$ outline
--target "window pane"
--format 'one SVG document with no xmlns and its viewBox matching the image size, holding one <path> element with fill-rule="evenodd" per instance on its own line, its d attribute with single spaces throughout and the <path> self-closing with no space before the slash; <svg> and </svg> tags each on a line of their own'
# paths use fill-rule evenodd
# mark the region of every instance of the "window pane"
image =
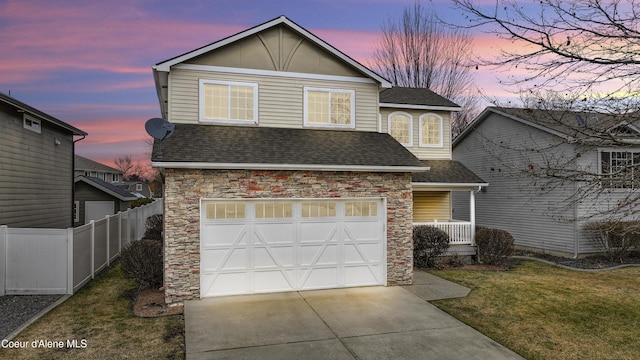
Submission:
<svg viewBox="0 0 640 360">
<path fill-rule="evenodd" d="M 421 139 L 423 144 L 432 145 L 440 145 L 441 130 L 442 132 L 440 119 L 432 116 L 426 116 L 421 119 L 422 139 Z"/>
<path fill-rule="evenodd" d="M 292 202 L 263 202 L 261 203 L 256 203 L 256 218 L 292 218 Z"/>
<path fill-rule="evenodd" d="M 351 124 L 351 94 L 347 93 L 331 93 L 331 124 Z"/>
<path fill-rule="evenodd" d="M 329 124 L 328 108 L 329 110 L 329 93 L 323 92 L 309 91 L 307 94 L 308 116 L 308 121 L 312 123 Z"/>
<path fill-rule="evenodd" d="M 316 202 L 302 202 L 302 217 L 308 218 L 311 217 L 336 217 L 336 202 L 318 201 Z"/>
<path fill-rule="evenodd" d="M 397 140 L 401 143 L 406 144 L 411 143 L 410 134 L 410 118 L 404 115 L 397 114 L 391 117 L 390 126 L 390 134 Z"/>
<path fill-rule="evenodd" d="M 228 86 L 219 84 L 204 84 L 204 113 L 206 118 L 215 119 L 222 119 L 227 120 L 229 117 L 228 100 Z"/>
<path fill-rule="evenodd" d="M 345 203 L 345 216 L 349 217 L 352 216 L 377 216 L 377 201 L 349 201 Z"/>
<path fill-rule="evenodd" d="M 254 116 L 253 115 L 254 93 L 252 87 L 244 86 L 230 86 L 230 119 L 239 120 L 253 120 Z"/>
<path fill-rule="evenodd" d="M 223 202 L 219 203 L 208 203 L 206 206 L 206 219 L 210 220 L 233 219 L 241 219 L 245 218 L 245 204 L 240 202 Z"/>
</svg>

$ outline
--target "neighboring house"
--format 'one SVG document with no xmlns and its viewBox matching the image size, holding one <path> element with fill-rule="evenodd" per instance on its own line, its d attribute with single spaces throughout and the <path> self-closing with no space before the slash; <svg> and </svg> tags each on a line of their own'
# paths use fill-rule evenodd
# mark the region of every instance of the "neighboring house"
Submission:
<svg viewBox="0 0 640 360">
<path fill-rule="evenodd" d="M 121 183 L 123 180 L 123 173 L 122 171 L 108 166 L 92 160 L 75 154 L 75 177 L 81 176 L 94 177 L 110 183 Z"/>
<path fill-rule="evenodd" d="M 208 296 L 357 286 L 411 284 L 413 276 L 412 225 L 414 218 L 413 196 L 421 197 L 422 221 L 451 219 L 449 191 L 456 189 L 470 190 L 484 183 L 450 159 L 449 112 L 460 107 L 424 89 L 410 103 L 403 100 L 402 94 L 414 94 L 412 89 L 393 89 L 388 81 L 288 19 L 280 17 L 214 43 L 154 65 L 153 69 L 162 116 L 176 125 L 174 135 L 154 145 L 152 164 L 164 173 L 165 239 L 164 295 L 168 304 Z M 414 131 L 415 145 L 402 145 L 387 132 L 387 123 L 392 121 L 392 128 Z M 388 120 L 390 113 L 409 114 L 410 122 Z M 424 179 L 418 175 L 431 167 L 442 171 Z M 424 193 L 435 194 L 432 207 Z M 392 130 L 393 137 L 401 137 L 400 130 Z M 379 93 L 386 89 L 388 97 Z"/>
<path fill-rule="evenodd" d="M 131 207 L 131 202 L 138 197 L 124 190 L 120 187 L 116 185 L 95 177 L 79 176 L 75 178 L 74 227 L 88 223 L 92 220 L 97 220 L 102 219 L 108 215 L 116 214 L 121 211 L 125 211 Z"/>
<path fill-rule="evenodd" d="M 41 228 L 65 228 L 73 226 L 74 136 L 86 137 L 87 133 L 7 95 L 0 93 L 0 224 L 12 227 Z"/>
<path fill-rule="evenodd" d="M 155 196 L 151 190 L 150 185 L 142 181 L 127 181 L 120 185 L 122 189 L 126 191 L 131 193 L 138 198 L 142 198 L 144 197 L 148 198 L 152 198 Z"/>
<path fill-rule="evenodd" d="M 640 140 L 640 133 L 636 127 L 611 118 L 590 114 L 510 108 L 497 108 L 489 107 L 482 113 L 453 141 L 453 157 L 490 183 L 490 187 L 477 194 L 476 201 L 477 212 L 476 221 L 478 225 L 500 228 L 508 231 L 514 236 L 516 247 L 558 255 L 575 257 L 596 252 L 601 250 L 584 230 L 585 223 L 601 210 L 619 205 L 620 200 L 638 189 L 632 177 L 619 180 L 617 167 L 637 159 L 640 152 L 638 145 L 624 148 L 607 145 L 606 140 L 601 140 L 591 145 L 582 140 L 607 131 L 615 131 Z M 536 171 L 546 171 L 540 165 L 570 174 L 602 174 L 601 182 L 588 184 L 572 181 L 570 177 L 561 182 L 548 183 L 538 176 L 531 176 Z M 454 197 L 454 206 L 457 216 L 464 219 L 468 216 L 466 199 Z"/>
</svg>

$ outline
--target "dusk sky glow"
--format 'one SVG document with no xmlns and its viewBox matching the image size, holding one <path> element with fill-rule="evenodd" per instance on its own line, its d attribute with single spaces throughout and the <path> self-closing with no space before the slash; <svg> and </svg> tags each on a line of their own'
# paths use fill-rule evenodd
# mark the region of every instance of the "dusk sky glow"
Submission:
<svg viewBox="0 0 640 360">
<path fill-rule="evenodd" d="M 83 0 L 54 1 L 48 0 L 2 0 L 0 6 L 0 91 L 89 133 L 88 137 L 76 144 L 76 153 L 112 166 L 114 157 L 130 154 L 138 161 L 149 162 L 144 124 L 147 119 L 160 115 L 151 69 L 152 65 L 234 34 L 279 16 L 284 15 L 361 63 L 368 66 L 382 24 L 390 17 L 398 18 L 405 6 L 412 6 L 415 0 L 317 0 L 313 1 L 201 0 L 176 1 L 158 0 L 113 0 L 105 1 Z M 477 82 L 486 94 L 505 95 L 498 90 L 496 75 L 481 68 L 477 73 Z M 448 0 L 422 1 L 426 8 L 433 6 L 441 16 L 454 20 L 462 15 L 460 10 L 453 10 Z M 493 52 L 497 41 L 495 35 L 477 34 L 474 48 L 483 55 Z"/>
</svg>

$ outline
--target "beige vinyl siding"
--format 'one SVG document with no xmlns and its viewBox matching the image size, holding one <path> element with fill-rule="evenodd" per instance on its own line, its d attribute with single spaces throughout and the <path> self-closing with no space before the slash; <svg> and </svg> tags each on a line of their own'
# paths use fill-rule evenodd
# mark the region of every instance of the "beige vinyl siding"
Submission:
<svg viewBox="0 0 640 360">
<path fill-rule="evenodd" d="M 303 128 L 304 115 L 304 86 L 334 89 L 346 89 L 355 91 L 355 129 L 361 131 L 377 131 L 377 114 L 378 88 L 377 84 L 356 82 L 311 79 L 282 76 L 242 74 L 206 71 L 181 69 L 173 69 L 170 75 L 170 94 L 169 121 L 176 123 L 199 123 L 199 79 L 253 83 L 258 83 L 258 126 Z"/>
<path fill-rule="evenodd" d="M 558 140 L 551 135 L 492 113 L 478 125 L 476 130 L 467 135 L 453 150 L 454 160 L 459 161 L 484 180 L 490 184 L 486 189 L 476 194 L 476 225 L 499 228 L 511 232 L 517 246 L 536 248 L 541 250 L 558 252 L 569 255 L 573 254 L 575 243 L 574 223 L 564 222 L 557 217 L 550 214 L 550 208 L 557 207 L 558 202 L 573 191 L 573 184 L 544 193 L 536 190 L 532 184 L 531 179 L 516 174 L 531 161 L 537 161 L 537 155 L 532 153 L 526 154 L 527 158 L 523 158 L 521 154 L 506 149 L 512 146 L 531 147 L 532 141 L 541 146 Z M 463 220 L 469 206 L 469 196 L 463 192 L 454 194 L 453 201 L 455 218 Z M 564 145 L 555 149 L 558 155 L 563 152 L 573 153 L 572 145 Z M 574 210 L 569 209 L 563 216 L 572 216 Z"/>
<path fill-rule="evenodd" d="M 7 225 L 11 227 L 64 228 L 72 226 L 73 152 L 72 134 L 60 132 L 45 121 L 41 121 L 41 134 L 23 128 L 22 114 L 11 108 L 0 105 L 0 192 L 0 225 Z M 60 140 L 60 145 L 55 145 L 55 139 Z"/>
<path fill-rule="evenodd" d="M 413 204 L 414 222 L 433 222 L 434 220 L 443 221 L 447 221 L 451 219 L 451 211 L 450 192 L 413 192 Z"/>
<path fill-rule="evenodd" d="M 412 116 L 413 142 L 413 146 L 406 146 L 417 158 L 423 160 L 430 160 L 443 159 L 448 160 L 452 159 L 451 148 L 451 135 L 450 112 L 446 111 L 417 110 L 413 109 L 388 108 L 382 108 L 380 111 L 381 131 L 388 134 L 388 126 L 389 114 L 396 112 L 406 113 Z M 420 132 L 419 119 L 422 114 L 436 114 L 443 118 L 443 142 L 442 147 L 420 147 Z"/>
</svg>

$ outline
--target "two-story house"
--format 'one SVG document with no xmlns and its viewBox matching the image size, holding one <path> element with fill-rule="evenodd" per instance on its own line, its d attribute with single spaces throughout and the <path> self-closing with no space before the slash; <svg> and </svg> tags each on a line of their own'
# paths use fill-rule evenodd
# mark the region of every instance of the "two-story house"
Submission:
<svg viewBox="0 0 640 360">
<path fill-rule="evenodd" d="M 0 93 L 0 225 L 29 228 L 65 228 L 73 226 L 73 196 L 74 154 L 75 136 L 84 137 L 87 133 L 10 96 Z"/>
<path fill-rule="evenodd" d="M 449 112 L 459 107 L 427 90 L 394 89 L 388 81 L 287 18 L 280 17 L 214 43 L 156 64 L 153 69 L 162 115 L 176 126 L 173 136 L 155 144 L 151 164 L 164 172 L 165 239 L 164 282 L 167 303 L 208 296 L 357 286 L 411 284 L 413 275 L 412 230 L 415 194 L 428 193 L 418 205 L 424 221 L 451 219 L 450 192 L 454 188 L 468 190 L 483 183 L 450 159 Z M 407 135 L 410 139 L 402 144 L 396 139 Z M 430 178 L 418 175 L 436 169 Z"/>
<path fill-rule="evenodd" d="M 553 110 L 488 107 L 453 142 L 453 156 L 492 185 L 477 195 L 477 225 L 504 229 L 511 233 L 518 248 L 568 257 L 578 257 L 603 251 L 601 245 L 593 239 L 586 229 L 589 222 L 603 219 L 614 220 L 624 219 L 629 214 L 634 214 L 629 219 L 637 218 L 636 204 L 638 183 L 634 168 L 639 158 L 640 129 L 636 125 L 624 122 L 618 118 L 601 114 Z M 468 199 L 455 195 L 453 203 L 461 220 L 468 217 Z"/>
<path fill-rule="evenodd" d="M 122 171 L 108 166 L 90 159 L 75 154 L 75 176 L 83 176 L 96 178 L 109 183 L 119 183 L 123 182 L 124 175 Z"/>
</svg>

